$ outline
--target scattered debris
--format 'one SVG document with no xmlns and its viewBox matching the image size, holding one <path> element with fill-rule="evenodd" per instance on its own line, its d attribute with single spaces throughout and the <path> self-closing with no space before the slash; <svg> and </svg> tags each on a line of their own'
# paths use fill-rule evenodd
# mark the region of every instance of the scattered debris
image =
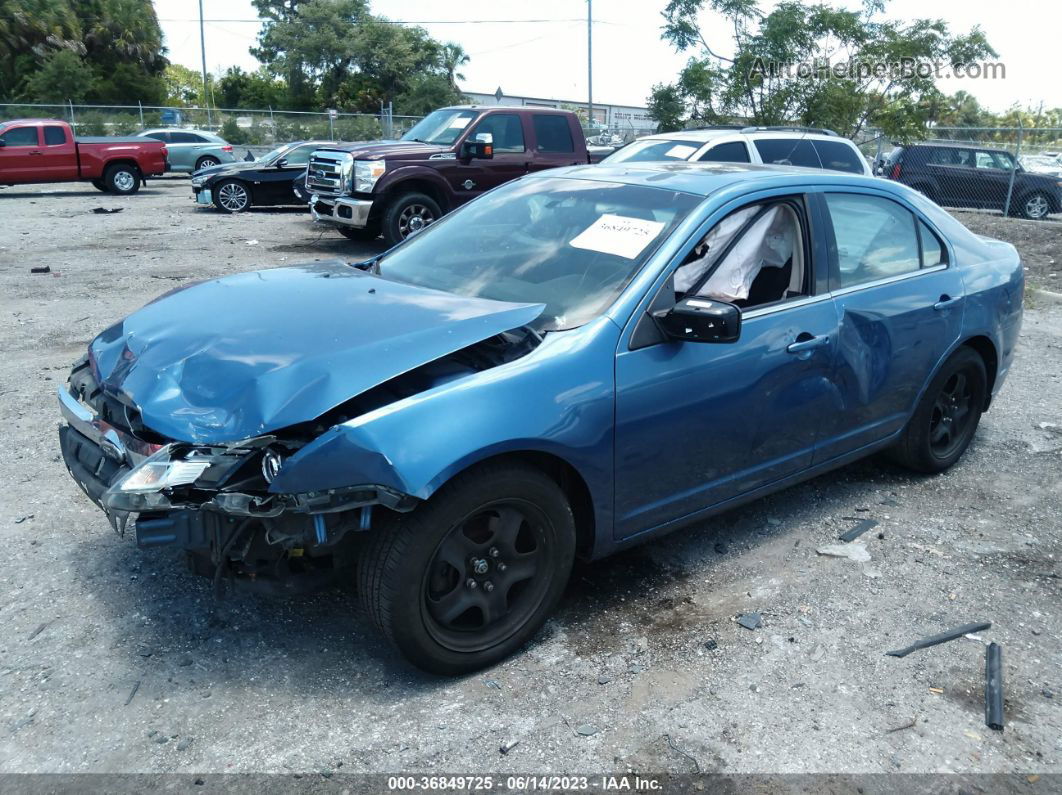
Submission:
<svg viewBox="0 0 1062 795">
<path fill-rule="evenodd" d="M 129 705 L 135 696 L 141 684 L 141 680 L 137 680 L 131 689 L 124 703 L 127 707 Z"/>
<path fill-rule="evenodd" d="M 1002 647 L 993 642 L 986 647 L 985 722 L 990 729 L 997 731 L 1004 731 L 1002 667 Z"/>
<path fill-rule="evenodd" d="M 991 622 L 980 622 L 976 623 L 966 624 L 948 631 L 922 639 L 905 648 L 886 652 L 886 656 L 890 656 L 902 658 L 915 651 L 941 644 L 991 627 Z"/>
<path fill-rule="evenodd" d="M 251 239 L 244 242 L 249 246 L 257 245 L 260 242 L 256 239 Z"/>
<path fill-rule="evenodd" d="M 191 666 L 194 660 L 189 656 L 186 655 L 180 658 L 177 663 L 178 666 L 183 667 Z"/>
<path fill-rule="evenodd" d="M 484 680 L 484 684 L 489 688 L 500 690 L 502 686 L 495 680 L 489 679 Z"/>
<path fill-rule="evenodd" d="M 698 760 L 690 754 L 679 747 L 675 744 L 669 734 L 665 734 L 664 737 L 669 747 L 674 751 L 685 757 L 693 763 L 695 767 L 695 773 L 699 774 L 701 770 Z"/>
<path fill-rule="evenodd" d="M 603 685 L 607 684 L 611 681 L 611 677 L 606 675 L 600 675 L 597 679 L 597 685 Z"/>
<path fill-rule="evenodd" d="M 49 622 L 39 624 L 28 636 L 28 640 L 32 640 L 38 636 L 48 625 Z"/>
<path fill-rule="evenodd" d="M 929 692 L 933 693 L 937 695 L 942 695 L 944 691 L 943 692 L 943 688 L 935 687 L 928 687 Z"/>
<path fill-rule="evenodd" d="M 46 265 L 44 266 L 36 266 L 30 268 L 30 272 L 34 274 L 46 274 L 51 272 L 51 267 Z"/>
<path fill-rule="evenodd" d="M 917 725 L 917 718 L 912 718 L 909 722 L 904 724 L 887 729 L 885 733 L 893 733 L 904 730 L 913 728 Z"/>
<path fill-rule="evenodd" d="M 761 614 L 757 612 L 739 615 L 736 620 L 739 625 L 750 630 L 754 630 L 762 625 L 762 618 Z"/>
<path fill-rule="evenodd" d="M 823 645 L 817 644 L 810 654 L 810 657 L 813 662 L 817 662 L 821 660 L 825 655 L 825 649 Z"/>
<path fill-rule="evenodd" d="M 871 561 L 871 557 L 863 543 L 851 543 L 847 544 L 836 544 L 823 546 L 816 549 L 817 554 L 825 556 L 847 558 L 856 562 L 863 563 Z"/>
<path fill-rule="evenodd" d="M 14 524 L 20 524 L 30 519 L 34 518 L 34 514 L 30 514 L 28 515 L 22 516 L 14 520 Z"/>
<path fill-rule="evenodd" d="M 499 748 L 500 754 L 506 755 L 519 745 L 519 740 L 509 740 L 502 744 Z"/>
<path fill-rule="evenodd" d="M 582 724 L 576 728 L 576 732 L 581 736 L 588 737 L 596 734 L 600 731 L 596 726 L 589 724 Z"/>
<path fill-rule="evenodd" d="M 970 739 L 978 741 L 982 740 L 981 735 L 971 730 L 967 729 L 968 730 L 964 730 L 964 735 Z"/>
<path fill-rule="evenodd" d="M 1053 699 L 1054 695 L 1053 692 L 1048 689 L 1043 689 L 1041 692 L 1042 696 L 1047 699 Z"/>
<path fill-rule="evenodd" d="M 112 208 L 97 207 L 92 209 L 92 212 L 96 214 L 110 214 L 119 213 L 123 211 L 124 207 Z"/>
<path fill-rule="evenodd" d="M 839 540 L 846 542 L 851 542 L 869 530 L 877 526 L 878 522 L 872 519 L 864 519 L 859 522 L 853 527 L 839 536 Z"/>
<path fill-rule="evenodd" d="M 193 740 L 189 737 L 185 737 L 180 739 L 176 747 L 177 751 L 184 751 L 188 749 L 192 744 Z"/>
<path fill-rule="evenodd" d="M 718 642 L 714 639 L 709 638 L 704 644 L 704 648 L 708 651 L 715 651 L 718 647 Z"/>
</svg>

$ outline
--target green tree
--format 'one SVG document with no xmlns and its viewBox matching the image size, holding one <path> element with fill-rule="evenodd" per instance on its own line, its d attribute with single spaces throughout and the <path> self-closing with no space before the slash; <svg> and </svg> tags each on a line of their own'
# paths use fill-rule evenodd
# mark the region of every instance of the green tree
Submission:
<svg viewBox="0 0 1062 795">
<path fill-rule="evenodd" d="M 650 117 L 658 122 L 658 131 L 662 132 L 680 130 L 683 125 L 683 118 L 686 112 L 684 97 L 680 89 L 676 86 L 671 85 L 655 84 L 647 103 Z"/>
<path fill-rule="evenodd" d="M 440 63 L 445 72 L 447 80 L 454 91 L 458 91 L 457 80 L 465 80 L 464 75 L 456 71 L 470 61 L 470 57 L 459 44 L 449 42 L 442 45 L 440 53 Z"/>
<path fill-rule="evenodd" d="M 889 135 L 900 138 L 920 135 L 940 98 L 934 73 L 914 66 L 921 64 L 963 65 L 996 55 L 979 27 L 955 36 L 942 20 L 926 19 L 895 21 L 882 19 L 886 0 L 867 0 L 859 10 L 784 0 L 765 13 L 755 0 L 670 0 L 665 8 L 662 37 L 680 51 L 694 54 L 672 87 L 683 100 L 686 118 L 710 120 L 736 119 L 764 125 L 794 123 L 834 128 L 852 137 L 869 125 L 881 127 Z M 707 9 L 725 17 L 726 26 L 701 27 L 698 15 Z M 652 96 L 658 103 L 674 97 L 658 87 Z"/>
<path fill-rule="evenodd" d="M 82 102 L 92 94 L 96 79 L 92 69 L 80 55 L 70 50 L 58 50 L 49 54 L 40 67 L 25 83 L 27 94 L 37 101 L 62 103 L 67 101 Z"/>
<path fill-rule="evenodd" d="M 283 104 L 286 90 L 284 82 L 272 77 L 263 69 L 250 73 L 244 71 L 238 67 L 230 67 L 218 81 L 217 88 L 216 101 L 226 108 L 258 108 L 279 107 Z"/>
<path fill-rule="evenodd" d="M 203 103 L 203 81 L 201 73 L 179 64 L 172 63 L 167 65 L 163 74 L 166 93 L 166 105 L 198 105 Z"/>
</svg>

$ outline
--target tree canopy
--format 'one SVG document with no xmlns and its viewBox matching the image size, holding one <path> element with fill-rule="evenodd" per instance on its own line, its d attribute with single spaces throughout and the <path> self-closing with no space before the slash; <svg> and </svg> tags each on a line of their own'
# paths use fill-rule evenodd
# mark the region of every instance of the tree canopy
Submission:
<svg viewBox="0 0 1062 795">
<path fill-rule="evenodd" d="M 756 0 L 670 0 L 663 12 L 662 37 L 681 52 L 690 52 L 692 56 L 674 84 L 655 86 L 648 103 L 661 127 L 674 127 L 690 121 L 709 123 L 740 121 L 760 125 L 793 124 L 828 127 L 851 136 L 872 125 L 897 138 L 917 134 L 942 106 L 944 98 L 936 86 L 937 75 L 924 66 L 937 63 L 945 68 L 962 67 L 996 55 L 979 27 L 961 35 L 952 33 L 944 21 L 936 19 L 884 20 L 885 0 L 866 0 L 857 11 L 827 5 L 785 0 L 764 13 Z M 726 25 L 703 26 L 699 16 L 708 10 L 724 17 Z"/>
<path fill-rule="evenodd" d="M 163 74 L 167 64 L 161 29 L 151 0 L 0 0 L 0 97 L 28 101 L 88 101 L 106 104 L 159 103 L 166 95 Z"/>
</svg>

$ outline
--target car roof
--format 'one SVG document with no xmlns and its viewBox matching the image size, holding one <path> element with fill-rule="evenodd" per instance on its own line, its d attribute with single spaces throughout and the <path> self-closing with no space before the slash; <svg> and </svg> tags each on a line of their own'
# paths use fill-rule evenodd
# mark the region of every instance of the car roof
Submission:
<svg viewBox="0 0 1062 795">
<path fill-rule="evenodd" d="M 215 137 L 218 137 L 218 134 L 210 131 L 190 128 L 185 128 L 165 127 L 163 128 L 153 128 L 137 133 L 140 135 L 146 135 L 151 133 L 172 132 L 178 132 L 191 133 Z"/>
<path fill-rule="evenodd" d="M 738 163 L 675 161 L 660 161 L 572 166 L 535 173 L 524 179 L 547 178 L 583 179 L 672 190 L 706 197 L 722 189 L 738 183 L 752 181 L 763 182 L 774 181 L 780 185 L 795 186 L 806 184 L 862 185 L 882 189 L 892 189 L 897 183 L 865 175 L 796 166 L 762 165 Z"/>
<path fill-rule="evenodd" d="M 670 133 L 657 133 L 642 137 L 636 140 L 675 140 L 707 143 L 719 137 L 735 135 L 743 138 L 766 139 L 777 138 L 789 140 L 796 138 L 823 141 L 845 142 L 854 146 L 851 141 L 840 136 L 793 130 L 769 130 L 742 128 L 709 128 L 678 131 Z"/>
<path fill-rule="evenodd" d="M 900 144 L 898 148 L 908 149 L 925 148 L 940 148 L 971 149 L 994 152 L 1009 153 L 1006 149 L 996 146 L 990 146 L 984 145 L 974 142 L 922 142 L 904 145 Z"/>
<path fill-rule="evenodd" d="M 485 105 L 470 104 L 466 105 L 457 105 L 444 107 L 436 110 L 473 110 L 477 111 L 492 110 L 498 110 L 509 111 L 520 110 L 538 113 L 553 113 L 566 115 L 573 112 L 564 109 L 545 106 L 529 105 Z"/>
</svg>

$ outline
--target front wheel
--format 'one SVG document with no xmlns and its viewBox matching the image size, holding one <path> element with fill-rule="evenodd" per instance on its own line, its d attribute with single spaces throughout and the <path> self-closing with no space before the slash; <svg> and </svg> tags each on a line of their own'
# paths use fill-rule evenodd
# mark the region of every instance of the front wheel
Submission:
<svg viewBox="0 0 1062 795">
<path fill-rule="evenodd" d="M 913 470 L 932 474 L 944 471 L 958 461 L 970 443 L 975 433 L 986 402 L 987 388 L 987 375 L 982 357 L 969 347 L 962 347 L 944 364 L 926 390 L 900 439 L 892 451 L 894 459 Z"/>
<path fill-rule="evenodd" d="M 1025 197 L 1022 201 L 1020 208 L 1021 215 L 1026 219 L 1035 220 L 1041 220 L 1047 217 L 1050 211 L 1050 200 L 1043 192 L 1038 192 Z"/>
<path fill-rule="evenodd" d="M 136 167 L 126 164 L 116 164 L 107 168 L 102 181 L 107 191 L 113 193 L 121 195 L 129 195 L 134 194 L 139 190 L 141 181 L 140 174 Z"/>
<path fill-rule="evenodd" d="M 427 195 L 419 193 L 407 193 L 398 196 L 390 203 L 383 215 L 382 232 L 388 245 L 392 246 L 421 231 L 442 216 L 442 210 L 436 201 Z"/>
<path fill-rule="evenodd" d="M 216 207 L 224 213 L 236 213 L 245 211 L 251 204 L 249 192 L 245 184 L 236 180 L 228 180 L 220 183 L 216 188 L 213 201 Z"/>
<path fill-rule="evenodd" d="M 573 515 L 560 487 L 539 470 L 519 465 L 481 466 L 460 475 L 411 513 L 398 515 L 391 523 L 377 528 L 371 541 L 358 558 L 358 589 L 363 605 L 373 621 L 411 664 L 435 674 L 454 675 L 475 671 L 503 659 L 529 640 L 545 621 L 561 598 L 574 560 L 575 532 Z"/>
<path fill-rule="evenodd" d="M 101 179 L 91 180 L 91 184 L 98 190 L 102 192 L 109 192 L 109 188 Z"/>
</svg>

